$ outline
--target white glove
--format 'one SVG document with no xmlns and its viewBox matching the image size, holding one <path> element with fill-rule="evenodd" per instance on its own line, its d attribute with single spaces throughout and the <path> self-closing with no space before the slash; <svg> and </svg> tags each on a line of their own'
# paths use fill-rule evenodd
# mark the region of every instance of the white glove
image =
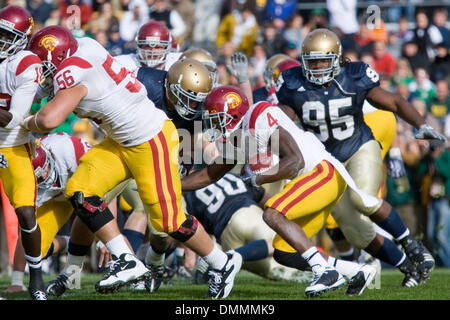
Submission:
<svg viewBox="0 0 450 320">
<path fill-rule="evenodd" d="M 0 168 L 8 168 L 8 164 L 7 160 L 4 155 L 4 154 L 0 152 Z"/>
<path fill-rule="evenodd" d="M 250 164 L 245 164 L 242 169 L 241 172 L 241 179 L 247 184 L 249 184 L 253 186 L 254 187 L 258 187 L 258 184 L 256 184 L 256 173 L 253 171 L 251 169 L 249 165 Z"/>
<path fill-rule="evenodd" d="M 446 141 L 446 137 L 438 132 L 429 125 L 428 124 L 424 124 L 420 126 L 420 127 L 417 134 L 415 136 L 416 139 L 436 139 L 442 141 Z"/>
<path fill-rule="evenodd" d="M 235 77 L 236 77 L 239 83 L 243 83 L 249 80 L 248 63 L 248 62 L 247 58 L 245 54 L 241 52 L 236 52 L 232 54 L 231 59 L 231 66 L 228 65 L 226 66 L 229 73 Z"/>
</svg>

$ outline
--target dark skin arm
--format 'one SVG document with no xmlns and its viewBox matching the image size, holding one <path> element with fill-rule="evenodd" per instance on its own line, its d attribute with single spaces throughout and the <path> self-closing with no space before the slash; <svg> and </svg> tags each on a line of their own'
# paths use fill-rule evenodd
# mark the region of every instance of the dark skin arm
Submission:
<svg viewBox="0 0 450 320">
<path fill-rule="evenodd" d="M 367 93 L 366 98 L 371 104 L 380 109 L 391 111 L 399 115 L 403 119 L 416 128 L 418 128 L 422 125 L 425 124 L 425 120 L 423 118 L 411 104 L 398 94 L 394 94 L 379 87 L 374 87 Z"/>
<path fill-rule="evenodd" d="M 278 141 L 283 142 L 279 144 L 279 157 L 280 159 L 279 163 L 278 168 L 274 167 L 273 170 L 269 170 L 263 175 L 258 175 L 256 178 L 256 183 L 259 185 L 279 181 L 283 179 L 291 179 L 296 177 L 300 169 L 304 168 L 304 160 L 301 152 L 297 144 L 293 138 L 290 133 L 281 127 L 278 128 L 279 133 L 279 137 Z"/>
<path fill-rule="evenodd" d="M 278 105 L 286 115 L 288 115 L 289 118 L 294 121 L 297 119 L 297 116 L 294 109 L 291 107 L 287 105 L 281 104 Z"/>
<path fill-rule="evenodd" d="M 12 114 L 9 112 L 3 109 L 0 109 L 0 126 L 2 127 L 6 127 L 11 120 L 12 118 Z"/>
<path fill-rule="evenodd" d="M 199 189 L 208 186 L 208 185 L 217 181 L 221 178 L 229 171 L 234 167 L 236 163 L 230 164 L 226 164 L 224 159 L 223 164 L 214 163 L 200 170 L 194 172 L 186 176 L 182 180 L 182 191 L 187 192 Z"/>
</svg>

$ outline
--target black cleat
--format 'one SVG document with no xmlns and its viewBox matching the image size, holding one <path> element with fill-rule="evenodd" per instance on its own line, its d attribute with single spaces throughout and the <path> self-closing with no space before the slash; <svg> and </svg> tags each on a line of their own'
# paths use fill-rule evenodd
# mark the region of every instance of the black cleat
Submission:
<svg viewBox="0 0 450 320">
<path fill-rule="evenodd" d="M 430 253 L 424 246 L 421 241 L 416 239 L 411 236 L 409 236 L 399 241 L 408 257 L 415 265 L 416 269 L 419 274 L 421 278 L 420 283 L 424 283 L 429 277 L 431 272 L 434 268 L 435 264 L 435 260 Z"/>
<path fill-rule="evenodd" d="M 231 250 L 226 253 L 228 257 L 228 259 L 224 267 L 220 270 L 215 269 L 211 269 L 208 273 L 209 277 L 209 288 L 205 298 L 217 299 L 222 298 L 227 298 L 233 289 L 235 276 L 240 271 L 242 264 L 242 256 L 238 253 L 233 250 Z"/>
<path fill-rule="evenodd" d="M 343 276 L 339 272 L 333 268 L 327 266 L 327 267 L 319 269 L 319 271 L 313 269 L 314 277 L 313 281 L 310 284 L 305 290 L 306 297 L 316 297 L 321 295 L 328 291 L 337 289 L 345 284 L 345 280 Z"/>
<path fill-rule="evenodd" d="M 165 269 L 164 265 L 147 265 L 147 266 L 150 271 L 150 275 L 145 281 L 145 287 L 146 289 L 149 293 L 153 293 L 157 291 L 161 285 L 164 279 L 164 275 Z"/>
<path fill-rule="evenodd" d="M 57 297 L 61 296 L 66 290 L 67 288 L 67 284 L 68 278 L 65 274 L 61 274 L 55 279 L 50 281 L 47 286 L 46 290 L 47 294 Z"/>
<path fill-rule="evenodd" d="M 347 295 L 361 295 L 365 289 L 373 280 L 377 273 L 377 269 L 367 264 L 362 266 L 356 274 L 349 280 L 348 285 L 346 292 Z"/>
<path fill-rule="evenodd" d="M 30 295 L 32 300 L 48 300 L 48 297 L 45 291 L 39 290 L 37 290 L 33 292 L 30 291 Z"/>
<path fill-rule="evenodd" d="M 419 285 L 422 283 L 422 279 L 420 275 L 417 271 L 415 266 L 407 257 L 404 262 L 400 265 L 398 267 L 401 272 L 405 274 L 405 278 L 403 280 L 401 285 L 404 287 L 414 287 Z"/>
</svg>

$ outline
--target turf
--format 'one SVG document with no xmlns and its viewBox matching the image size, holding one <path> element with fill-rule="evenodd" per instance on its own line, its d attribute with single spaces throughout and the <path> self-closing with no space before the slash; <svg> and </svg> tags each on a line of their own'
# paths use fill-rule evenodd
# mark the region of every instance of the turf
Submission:
<svg viewBox="0 0 450 320">
<path fill-rule="evenodd" d="M 424 284 L 418 287 L 410 288 L 399 287 L 404 275 L 395 269 L 382 270 L 379 289 L 368 289 L 360 296 L 345 296 L 345 286 L 337 290 L 327 293 L 320 297 L 312 299 L 306 298 L 304 291 L 307 285 L 306 283 L 297 283 L 285 281 L 278 281 L 268 280 L 242 270 L 237 276 L 232 294 L 227 300 L 361 300 L 450 300 L 450 269 L 437 268 L 433 271 L 430 279 Z M 170 283 L 161 287 L 156 293 L 150 294 L 145 291 L 134 291 L 123 289 L 113 294 L 100 294 L 95 292 L 94 285 L 101 278 L 101 274 L 87 274 L 82 277 L 81 289 L 69 291 L 62 296 L 54 300 L 168 300 L 176 301 L 185 300 L 203 300 L 208 287 L 207 285 L 194 285 L 186 280 L 174 278 Z M 10 277 L 2 277 L 0 281 L 0 295 L 8 300 L 29 300 L 28 292 L 12 293 L 6 293 L 2 291 L 9 286 Z M 43 280 L 48 281 L 55 277 L 45 276 Z M 27 276 L 24 281 L 29 281 Z"/>
</svg>

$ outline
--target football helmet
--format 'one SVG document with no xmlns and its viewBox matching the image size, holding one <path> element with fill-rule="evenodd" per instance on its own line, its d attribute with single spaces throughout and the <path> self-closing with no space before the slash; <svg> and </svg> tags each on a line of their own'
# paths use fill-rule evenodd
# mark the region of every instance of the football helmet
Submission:
<svg viewBox="0 0 450 320">
<path fill-rule="evenodd" d="M 278 79 L 280 74 L 284 71 L 292 68 L 301 66 L 301 64 L 298 60 L 290 58 L 285 60 L 284 60 L 277 64 L 275 68 L 272 71 L 272 75 L 274 83 L 276 83 Z"/>
<path fill-rule="evenodd" d="M 180 51 L 180 47 L 178 43 L 175 38 L 176 37 L 171 36 L 171 41 L 170 52 L 178 52 Z"/>
<path fill-rule="evenodd" d="M 36 178 L 38 184 L 38 188 L 43 189 L 51 189 L 55 188 L 55 184 L 59 177 L 58 173 L 56 168 L 55 161 L 51 153 L 40 141 L 41 140 L 36 139 L 35 155 L 32 161 Z"/>
<path fill-rule="evenodd" d="M 172 36 L 168 28 L 162 23 L 155 21 L 150 21 L 145 24 L 139 29 L 136 40 L 137 44 L 137 52 L 141 65 L 149 67 L 154 67 L 164 63 L 168 52 L 170 52 L 172 44 Z"/>
<path fill-rule="evenodd" d="M 43 64 L 43 71 L 44 83 L 47 83 L 46 78 L 52 79 L 62 61 L 74 54 L 78 48 L 78 43 L 77 41 L 69 30 L 63 27 L 54 25 L 56 26 L 49 26 L 42 29 L 32 36 L 29 43 L 28 49 L 40 57 Z"/>
<path fill-rule="evenodd" d="M 244 115 L 245 115 L 249 108 L 249 103 L 247 97 L 239 88 L 229 85 L 225 85 L 214 88 L 207 96 L 204 103 L 204 108 L 202 116 L 205 127 L 204 133 L 206 138 L 209 142 L 212 142 L 222 138 L 222 141 L 227 141 L 234 132 L 241 127 Z"/>
<path fill-rule="evenodd" d="M 340 73 L 340 65 L 342 57 L 342 48 L 340 40 L 335 33 L 327 29 L 320 28 L 312 31 L 306 36 L 302 44 L 301 60 L 303 73 L 308 81 L 317 85 L 322 85 L 331 81 Z M 324 67 L 320 66 L 320 69 L 311 65 L 321 61 L 328 62 L 328 66 Z"/>
<path fill-rule="evenodd" d="M 10 5 L 0 10 L 0 59 L 4 59 L 25 48 L 32 33 L 34 25 L 34 21 L 30 13 L 22 7 Z"/>
<path fill-rule="evenodd" d="M 274 84 L 273 77 L 273 69 L 282 61 L 283 61 L 290 58 L 288 56 L 284 54 L 275 54 L 267 60 L 264 71 L 263 76 L 265 83 L 265 87 L 267 91 L 271 91 L 270 90 L 275 83 Z"/>
<path fill-rule="evenodd" d="M 179 59 L 190 58 L 196 60 L 200 62 L 206 66 L 210 72 L 213 79 L 213 83 L 216 83 L 217 77 L 217 69 L 218 71 L 217 65 L 211 53 L 204 49 L 200 48 L 191 48 L 182 53 Z"/>
<path fill-rule="evenodd" d="M 201 107 L 207 95 L 212 90 L 213 80 L 208 70 L 201 62 L 188 58 L 176 61 L 168 70 L 165 82 L 166 96 L 181 117 L 187 120 L 192 120 L 198 117 L 201 113 Z"/>
</svg>

